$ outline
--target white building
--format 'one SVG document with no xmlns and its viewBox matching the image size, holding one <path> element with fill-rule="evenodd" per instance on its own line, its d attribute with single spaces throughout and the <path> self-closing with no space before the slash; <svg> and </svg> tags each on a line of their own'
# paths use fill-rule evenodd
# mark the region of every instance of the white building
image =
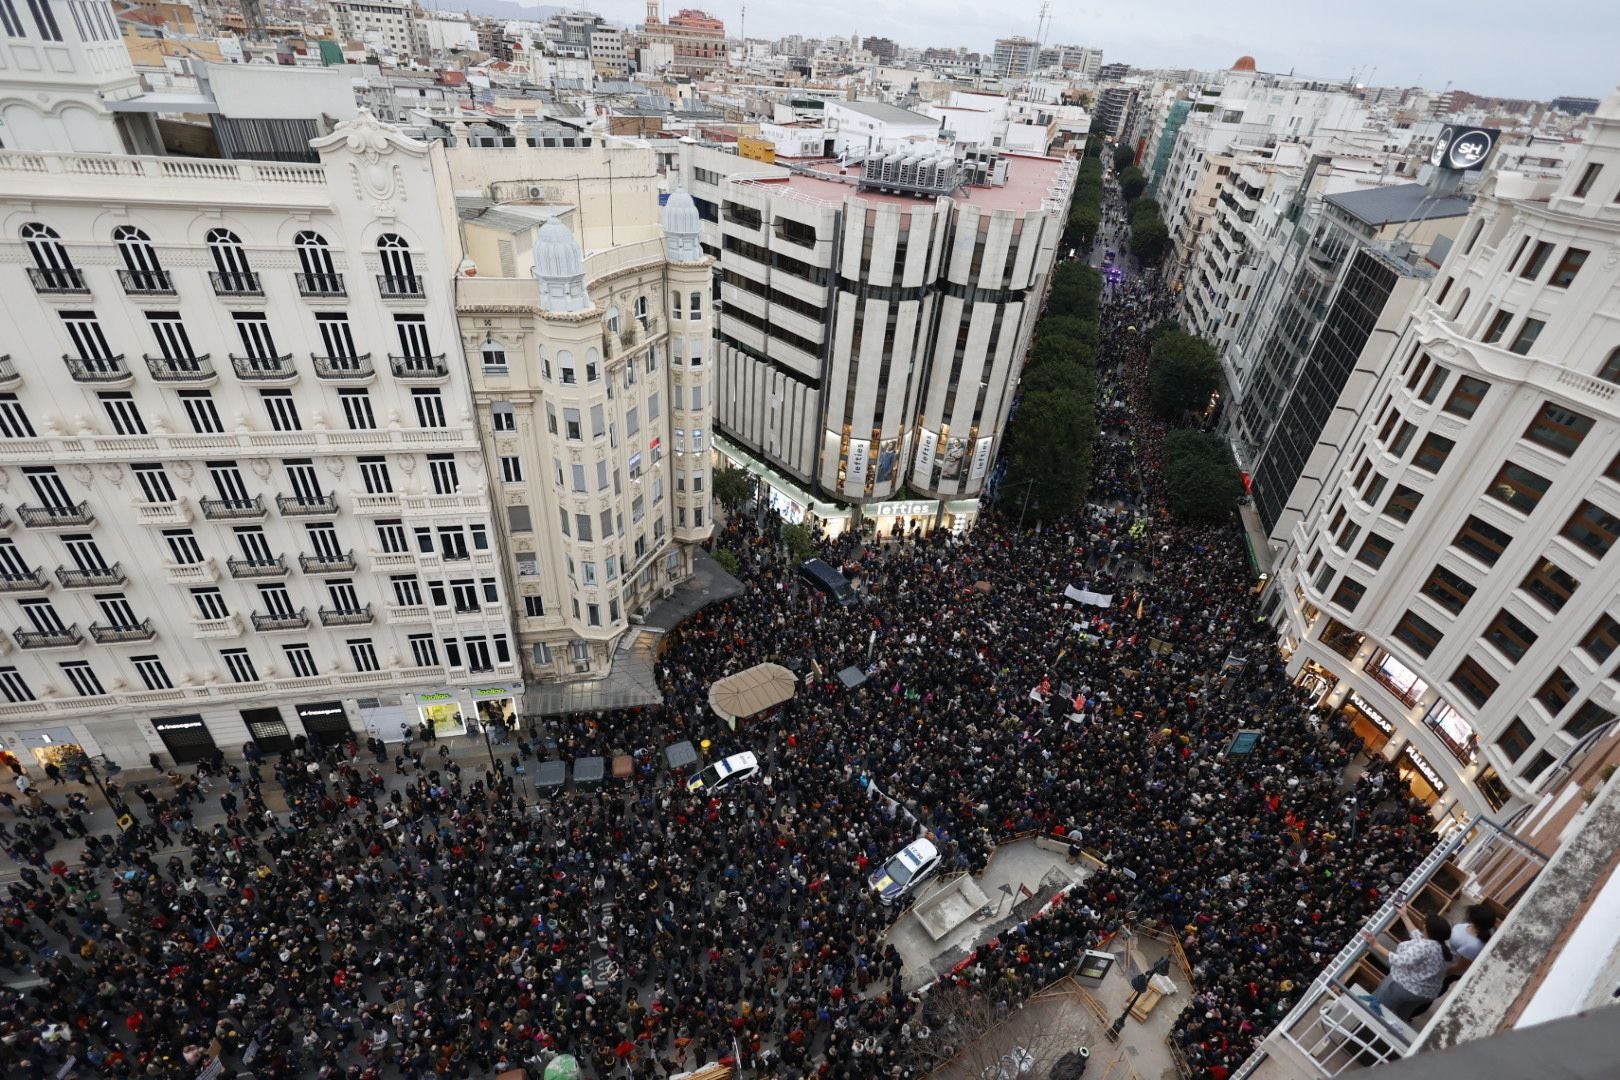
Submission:
<svg viewBox="0 0 1620 1080">
<path fill-rule="evenodd" d="M 514 155 L 473 149 L 449 153 L 458 189 L 480 188 L 487 198 L 461 201 L 461 231 L 467 260 L 457 284 L 461 331 L 488 458 L 498 471 L 507 564 L 517 590 L 518 635 L 530 679 L 599 678 L 611 668 L 620 640 L 638 619 L 692 573 L 694 547 L 712 535 L 708 465 L 714 363 L 710 305 L 710 259 L 700 250 L 698 213 L 689 196 L 673 193 L 659 218 L 655 153 L 627 147 Z"/>
<path fill-rule="evenodd" d="M 1476 815 L 1534 795 L 1559 764 L 1577 758 L 1619 711 L 1612 660 L 1620 647 L 1620 555 L 1612 549 L 1620 532 L 1620 339 L 1611 322 L 1620 298 L 1620 217 L 1620 100 L 1605 102 L 1565 180 L 1555 183 L 1502 173 L 1488 180 L 1451 253 L 1399 332 L 1387 363 L 1358 371 L 1338 403 L 1338 415 L 1360 417 L 1349 432 L 1326 431 L 1317 449 L 1337 447 L 1313 473 L 1327 479 L 1290 538 L 1275 587 L 1276 612 L 1293 671 L 1321 681 L 1329 705 L 1350 710 L 1366 738 L 1421 773 L 1440 798 Z"/>
<path fill-rule="evenodd" d="M 46 152 L 10 153 L 0 165 L 8 212 L 0 231 L 10 280 L 3 316 L 8 349 L 0 398 L 4 639 L 0 641 L 0 741 L 22 752 L 70 743 L 123 760 L 185 760 L 251 740 L 272 749 L 305 732 L 328 739 L 348 730 L 390 738 L 424 718 L 458 731 L 475 710 L 509 707 L 519 678 L 489 488 L 458 345 L 450 277 L 455 262 L 439 210 L 445 182 L 428 146 L 401 138 L 364 114 L 316 142 L 319 165 Z"/>
<path fill-rule="evenodd" d="M 377 41 L 396 57 L 407 59 L 416 56 L 422 43 L 417 34 L 414 4 L 409 0 L 332 0 L 330 11 L 337 34 L 344 40 Z"/>
</svg>

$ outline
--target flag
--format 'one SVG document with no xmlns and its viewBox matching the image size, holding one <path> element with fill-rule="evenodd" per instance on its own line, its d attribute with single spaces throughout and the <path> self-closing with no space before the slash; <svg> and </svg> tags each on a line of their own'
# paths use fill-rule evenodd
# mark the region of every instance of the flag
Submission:
<svg viewBox="0 0 1620 1080">
<path fill-rule="evenodd" d="M 1139 600 L 1136 613 L 1136 618 L 1140 620 L 1143 616 L 1145 601 L 1145 599 Z"/>
</svg>

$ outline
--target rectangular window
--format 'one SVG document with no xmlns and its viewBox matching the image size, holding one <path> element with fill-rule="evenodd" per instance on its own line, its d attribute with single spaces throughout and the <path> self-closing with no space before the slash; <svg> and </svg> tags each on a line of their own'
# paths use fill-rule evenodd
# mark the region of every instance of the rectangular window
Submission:
<svg viewBox="0 0 1620 1080">
<path fill-rule="evenodd" d="M 282 648 L 292 674 L 299 678 L 315 678 L 318 674 L 317 667 L 310 646 L 306 643 L 285 644 Z"/>
<path fill-rule="evenodd" d="M 173 689 L 173 685 L 160 658 L 156 655 L 131 657 L 131 662 L 146 688 L 150 690 L 164 690 Z"/>
<path fill-rule="evenodd" d="M 316 315 L 317 326 L 328 358 L 334 361 L 357 360 L 359 355 L 347 315 L 339 313 L 324 313 Z M 351 364 L 333 363 L 335 369 L 358 370 L 360 365 L 356 363 Z"/>
<path fill-rule="evenodd" d="M 71 661 L 60 664 L 77 694 L 82 697 L 95 697 L 105 695 L 105 690 L 90 664 L 85 661 Z"/>
<path fill-rule="evenodd" d="M 1566 457 L 1573 455 L 1594 425 L 1593 419 L 1546 401 L 1525 433 L 1524 438 Z"/>
<path fill-rule="evenodd" d="M 1445 412 L 1467 419 L 1473 416 L 1484 399 L 1489 389 L 1489 384 L 1472 376 L 1465 375 L 1460 377 L 1456 386 L 1442 407 Z"/>
<path fill-rule="evenodd" d="M 524 611 L 525 616 L 529 618 L 542 618 L 545 614 L 543 598 L 537 595 L 525 595 L 523 599 Z"/>
<path fill-rule="evenodd" d="M 588 492 L 586 468 L 584 464 L 574 462 L 570 467 L 571 490 L 576 493 L 584 493 Z"/>
<path fill-rule="evenodd" d="M 1472 658 L 1467 658 L 1460 664 L 1451 677 L 1451 684 L 1471 703 L 1477 708 L 1482 708 L 1498 688 L 1498 681 L 1492 676 Z"/>
<path fill-rule="evenodd" d="M 266 361 L 276 359 L 278 355 L 269 326 L 268 321 L 264 315 L 256 312 L 249 313 L 235 312 L 233 317 L 245 355 L 250 360 Z"/>
<path fill-rule="evenodd" d="M 1524 279 L 1533 280 L 1537 278 L 1546 265 L 1555 246 L 1552 242 L 1544 241 L 1539 241 L 1520 271 L 1519 276 Z"/>
<path fill-rule="evenodd" d="M 112 370 L 111 365 L 115 355 L 93 311 L 63 311 L 61 317 L 79 358 L 87 362 L 85 366 L 92 371 Z"/>
<path fill-rule="evenodd" d="M 417 667 L 435 667 L 439 665 L 436 643 L 431 634 L 410 635 L 408 639 L 412 652 L 413 661 Z"/>
<path fill-rule="evenodd" d="M 204 560 L 202 552 L 194 534 L 189 530 L 165 530 L 163 534 L 170 555 L 176 565 L 200 565 Z"/>
<path fill-rule="evenodd" d="M 1582 739 L 1614 719 L 1615 715 L 1589 699 L 1575 712 L 1564 726 L 1564 731 L 1575 739 Z"/>
<path fill-rule="evenodd" d="M 1399 484 L 1391 494 L 1383 510 L 1384 515 L 1402 523 L 1409 522 L 1421 500 L 1421 492 Z"/>
<path fill-rule="evenodd" d="M 0 667 L 0 695 L 10 704 L 23 704 L 36 700 L 35 696 L 25 679 L 20 675 L 15 667 Z"/>
<path fill-rule="evenodd" d="M 422 595 L 420 583 L 414 576 L 406 575 L 394 575 L 390 579 L 396 605 L 405 607 L 422 606 Z"/>
<path fill-rule="evenodd" d="M 1388 451 L 1396 457 L 1403 455 L 1416 433 L 1416 426 L 1409 422 L 1402 422 L 1399 430 Z"/>
<path fill-rule="evenodd" d="M 590 514 L 575 514 L 575 537 L 582 542 L 589 542 L 593 540 L 593 525 Z"/>
<path fill-rule="evenodd" d="M 1600 664 L 1606 663 L 1620 646 L 1620 623 L 1605 613 L 1593 624 L 1580 643 L 1580 648 Z"/>
<path fill-rule="evenodd" d="M 580 410 L 573 408 L 564 408 L 564 417 L 565 433 L 567 440 L 576 441 L 582 439 L 581 414 Z"/>
<path fill-rule="evenodd" d="M 408 542 L 402 522 L 395 520 L 377 522 L 376 526 L 379 548 L 383 553 L 405 553 L 409 551 Z"/>
<path fill-rule="evenodd" d="M 1433 600 L 1443 608 L 1455 615 L 1460 613 L 1476 591 L 1476 586 L 1457 574 L 1443 566 L 1437 565 L 1421 589 L 1422 594 Z"/>
<path fill-rule="evenodd" d="M 523 478 L 521 459 L 515 456 L 500 456 L 499 460 L 502 482 L 508 484 L 522 483 Z"/>
<path fill-rule="evenodd" d="M 1561 531 L 1561 535 L 1570 540 L 1595 558 L 1600 560 L 1608 552 L 1620 530 L 1620 520 L 1594 504 L 1583 501 Z"/>
<path fill-rule="evenodd" d="M 419 427 L 439 429 L 446 426 L 445 414 L 442 397 L 436 389 L 413 388 L 411 394 Z"/>
<path fill-rule="evenodd" d="M 51 6 L 51 0 L 28 0 L 28 7 L 44 41 L 58 42 L 63 40 L 62 34 Z"/>
<path fill-rule="evenodd" d="M 1551 561 L 1545 559 L 1531 570 L 1520 586 L 1553 614 L 1558 613 L 1570 599 L 1579 584 L 1576 578 Z"/>
<path fill-rule="evenodd" d="M 590 410 L 592 437 L 599 438 L 605 434 L 606 428 L 604 410 L 603 405 L 592 405 Z"/>
<path fill-rule="evenodd" d="M 491 422 L 493 431 L 510 433 L 516 431 L 516 424 L 515 411 L 511 402 L 496 401 L 491 404 Z"/>
<path fill-rule="evenodd" d="M 1392 541 L 1375 533 L 1370 533 L 1355 558 L 1361 562 L 1375 569 L 1382 566 L 1392 547 Z"/>
<path fill-rule="evenodd" d="M 273 430 L 280 432 L 301 431 L 301 423 L 291 390 L 263 390 L 261 395 L 266 412 Z"/>
<path fill-rule="evenodd" d="M 1440 631 L 1408 609 L 1392 631 L 1394 637 L 1408 645 L 1419 657 L 1426 658 L 1431 654 L 1443 636 Z"/>
<path fill-rule="evenodd" d="M 1511 461 L 1506 461 L 1484 494 L 1527 515 L 1535 509 L 1550 487 L 1551 481 Z"/>
<path fill-rule="evenodd" d="M 1578 689 L 1577 683 L 1562 668 L 1558 668 L 1543 684 L 1534 697 L 1554 720 L 1572 700 Z"/>
<path fill-rule="evenodd" d="M 30 438 L 36 437 L 36 433 L 15 394 L 0 394 L 0 436 L 11 439 Z"/>
<path fill-rule="evenodd" d="M 626 433 L 627 437 L 633 437 L 637 435 L 640 429 L 639 422 L 639 415 L 637 407 L 630 407 L 626 413 Z"/>
<path fill-rule="evenodd" d="M 1419 395 L 1421 401 L 1432 404 L 1438 397 L 1449 375 L 1449 370 L 1437 364 Z"/>
<path fill-rule="evenodd" d="M 1483 637 L 1512 663 L 1520 661 L 1537 640 L 1538 635 L 1509 611 L 1502 609 L 1485 629 Z"/>
<path fill-rule="evenodd" d="M 1545 326 L 1545 321 L 1533 318 L 1527 318 L 1521 326 L 1509 348 L 1512 353 L 1523 356 L 1528 354 Z"/>
<path fill-rule="evenodd" d="M 527 533 L 533 531 L 532 518 L 528 505 L 508 505 L 507 510 L 509 526 L 509 531 L 513 533 Z"/>
<path fill-rule="evenodd" d="M 1511 535 L 1474 516 L 1470 516 L 1452 542 L 1454 546 L 1472 556 L 1489 567 L 1495 564 L 1511 541 Z"/>
<path fill-rule="evenodd" d="M 1549 281 L 1549 285 L 1558 288 L 1567 288 L 1573 281 L 1589 255 L 1589 251 L 1570 247 L 1565 252 Z"/>
<path fill-rule="evenodd" d="M 246 649 L 228 649 L 220 651 L 229 675 L 235 683 L 258 682 L 259 677 L 251 657 Z"/>
<path fill-rule="evenodd" d="M 126 392 L 106 392 L 97 394 L 116 434 L 123 435 L 147 435 L 147 429 L 131 394 Z"/>
<path fill-rule="evenodd" d="M 16 8 L 14 0 L 0 0 L 0 26 L 9 37 L 23 37 L 26 33 Z M 15 670 L 13 669 L 0 669 L 1 670 Z"/>
<path fill-rule="evenodd" d="M 190 589 L 199 619 L 211 621 L 226 619 L 229 615 L 229 610 L 221 591 L 214 587 Z"/>
<path fill-rule="evenodd" d="M 216 405 L 208 391 L 184 391 L 179 394 L 182 405 L 194 432 L 201 434 L 223 434 L 223 426 Z"/>
<path fill-rule="evenodd" d="M 369 494 L 388 494 L 393 492 L 390 472 L 385 457 L 357 457 L 365 490 Z"/>
<path fill-rule="evenodd" d="M 1602 164 L 1598 162 L 1592 162 L 1587 165 L 1572 192 L 1574 198 L 1583 198 L 1588 195 L 1602 169 Z"/>
<path fill-rule="evenodd" d="M 1527 782 L 1535 781 L 1556 760 L 1550 752 L 1544 750 L 1539 752 L 1521 774 L 1522 779 Z"/>
<path fill-rule="evenodd" d="M 1437 474 L 1445 463 L 1454 444 L 1453 440 L 1431 432 L 1425 438 L 1414 456 L 1412 466 L 1433 474 Z"/>
<path fill-rule="evenodd" d="M 1514 317 L 1513 313 L 1504 309 L 1498 309 L 1487 328 L 1483 341 L 1488 344 L 1495 344 L 1501 340 Z"/>
<path fill-rule="evenodd" d="M 1497 744 L 1506 759 L 1510 762 L 1518 761 L 1534 742 L 1535 738 L 1530 728 L 1516 717 L 1504 730 L 1497 740 Z"/>
<path fill-rule="evenodd" d="M 394 320 L 402 357 L 408 360 L 428 360 L 433 354 L 427 335 L 425 317 L 420 315 L 395 315 Z"/>
<path fill-rule="evenodd" d="M 380 666 L 372 639 L 365 638 L 359 639 L 348 639 L 346 643 L 356 672 L 374 672 L 380 670 Z"/>
<path fill-rule="evenodd" d="M 363 389 L 344 389 L 337 391 L 347 426 L 351 430 L 375 430 L 377 425 L 371 401 L 367 391 Z"/>
</svg>

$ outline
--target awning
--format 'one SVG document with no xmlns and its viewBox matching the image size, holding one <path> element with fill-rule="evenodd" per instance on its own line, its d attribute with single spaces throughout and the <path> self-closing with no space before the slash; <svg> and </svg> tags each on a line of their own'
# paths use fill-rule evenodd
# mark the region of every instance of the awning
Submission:
<svg viewBox="0 0 1620 1080">
<path fill-rule="evenodd" d="M 764 663 L 724 678 L 711 685 L 709 696 L 710 705 L 719 716 L 728 720 L 752 716 L 790 700 L 796 692 L 796 676 L 780 664 Z"/>
</svg>

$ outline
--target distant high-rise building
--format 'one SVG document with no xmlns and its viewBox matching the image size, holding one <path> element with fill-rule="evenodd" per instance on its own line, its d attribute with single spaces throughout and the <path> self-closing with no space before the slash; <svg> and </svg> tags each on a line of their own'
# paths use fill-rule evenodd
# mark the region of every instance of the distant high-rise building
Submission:
<svg viewBox="0 0 1620 1080">
<path fill-rule="evenodd" d="M 1594 113 L 1600 104 L 1599 100 L 1594 98 L 1561 96 L 1553 99 L 1549 104 L 1552 109 L 1574 115 L 1585 115 Z"/>
<path fill-rule="evenodd" d="M 684 9 L 664 22 L 648 23 L 642 30 L 643 41 L 651 47 L 668 46 L 671 55 L 670 69 L 676 73 L 700 76 L 725 68 L 728 61 L 727 37 L 723 21 L 700 10 Z"/>
<path fill-rule="evenodd" d="M 1039 67 L 1040 43 L 1027 37 L 1016 36 L 995 41 L 992 57 L 992 70 L 995 75 L 1005 78 L 1020 78 L 1031 74 Z"/>
</svg>

